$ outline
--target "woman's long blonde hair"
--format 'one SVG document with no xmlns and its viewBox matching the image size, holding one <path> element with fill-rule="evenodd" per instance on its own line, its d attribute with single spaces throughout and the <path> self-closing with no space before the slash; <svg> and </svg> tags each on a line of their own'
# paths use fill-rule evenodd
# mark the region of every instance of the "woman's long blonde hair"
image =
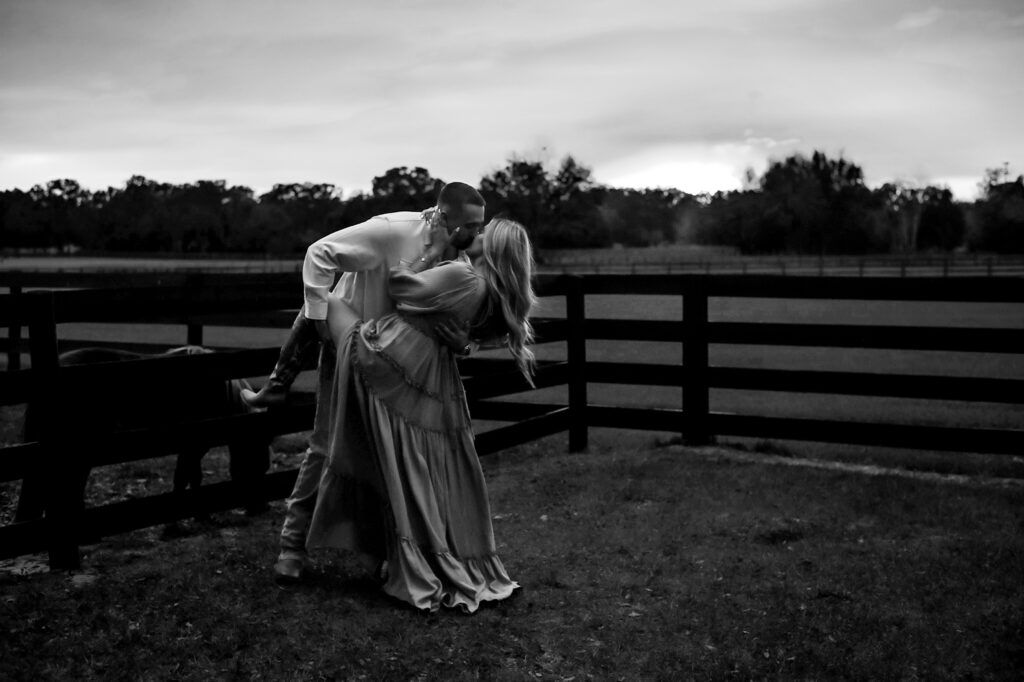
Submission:
<svg viewBox="0 0 1024 682">
<path fill-rule="evenodd" d="M 483 236 L 483 260 L 485 267 L 481 268 L 481 273 L 488 285 L 489 297 L 484 326 L 488 327 L 498 316 L 508 334 L 507 345 L 520 371 L 532 387 L 535 358 L 528 345 L 533 341 L 534 335 L 529 315 L 537 300 L 532 288 L 532 279 L 534 263 L 531 244 L 525 229 L 520 223 L 507 219 L 495 218 L 488 225 Z"/>
</svg>

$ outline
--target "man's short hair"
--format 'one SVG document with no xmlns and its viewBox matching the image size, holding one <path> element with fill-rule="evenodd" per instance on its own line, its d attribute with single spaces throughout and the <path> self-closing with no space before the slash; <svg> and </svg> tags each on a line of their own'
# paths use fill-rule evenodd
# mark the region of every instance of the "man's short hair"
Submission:
<svg viewBox="0 0 1024 682">
<path fill-rule="evenodd" d="M 482 207 L 486 207 L 486 202 L 481 194 L 473 187 L 465 183 L 456 181 L 445 184 L 442 188 L 439 193 L 437 202 L 438 206 L 457 207 L 455 206 L 472 205 Z"/>
</svg>

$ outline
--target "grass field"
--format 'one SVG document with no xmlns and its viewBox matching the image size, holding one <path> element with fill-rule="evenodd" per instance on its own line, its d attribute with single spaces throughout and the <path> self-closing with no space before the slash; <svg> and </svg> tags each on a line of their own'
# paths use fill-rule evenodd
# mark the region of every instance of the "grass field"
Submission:
<svg viewBox="0 0 1024 682">
<path fill-rule="evenodd" d="M 186 524 L 169 540 L 157 528 L 118 536 L 86 549 L 85 570 L 77 573 L 0 574 L 0 679 L 39 680 L 615 680 L 832 679 L 1011 680 L 1024 665 L 1024 602 L 1019 578 L 1024 572 L 1024 487 L 783 465 L 717 448 L 658 447 L 651 436 L 596 431 L 588 454 L 566 455 L 564 438 L 554 437 L 485 459 L 499 551 L 512 576 L 524 586 L 518 596 L 468 617 L 452 613 L 423 616 L 379 594 L 356 564 L 344 555 L 320 553 L 312 579 L 301 587 L 281 591 L 269 579 L 282 506 L 252 519 L 233 512 Z M 30 573 L 34 557 L 20 564 Z"/>
</svg>

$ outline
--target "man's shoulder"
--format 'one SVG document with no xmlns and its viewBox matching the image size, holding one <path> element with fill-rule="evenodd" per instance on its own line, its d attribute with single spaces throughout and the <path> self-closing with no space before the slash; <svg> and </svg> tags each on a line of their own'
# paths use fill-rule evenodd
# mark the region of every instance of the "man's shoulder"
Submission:
<svg viewBox="0 0 1024 682">
<path fill-rule="evenodd" d="M 396 233 L 410 237 L 422 234 L 426 222 L 423 217 L 422 211 L 401 211 L 377 215 L 375 218 L 386 222 Z"/>
<path fill-rule="evenodd" d="M 393 224 L 406 223 L 419 223 L 423 222 L 423 211 L 400 211 L 396 212 L 386 213 L 375 216 L 376 219 L 381 219 Z"/>
</svg>

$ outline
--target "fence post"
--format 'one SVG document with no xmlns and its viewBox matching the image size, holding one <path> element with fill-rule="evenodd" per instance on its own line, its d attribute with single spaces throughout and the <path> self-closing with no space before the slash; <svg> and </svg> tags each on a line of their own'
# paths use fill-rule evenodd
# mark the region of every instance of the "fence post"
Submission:
<svg viewBox="0 0 1024 682">
<path fill-rule="evenodd" d="M 203 325 L 187 319 L 186 344 L 194 346 L 203 346 Z M 189 293 L 197 298 L 204 286 L 204 277 L 200 274 L 191 274 L 186 279 L 185 288 Z"/>
<path fill-rule="evenodd" d="M 682 294 L 683 300 L 683 419 L 683 442 L 688 445 L 704 445 L 713 441 L 708 425 L 709 405 L 708 350 L 708 312 L 707 277 L 683 278 Z"/>
<path fill-rule="evenodd" d="M 567 340 L 567 359 L 569 366 L 568 399 L 569 405 L 569 452 L 578 452 L 586 449 L 588 445 L 587 410 L 586 354 L 585 308 L 584 283 L 582 276 L 569 276 L 567 280 L 566 300 Z"/>
<path fill-rule="evenodd" d="M 28 294 L 29 334 L 30 357 L 35 389 L 33 397 L 33 426 L 42 446 L 41 460 L 33 473 L 44 484 L 45 513 L 50 569 L 78 569 L 80 565 L 78 542 L 80 513 L 84 503 L 80 481 L 81 462 L 74 461 L 72 438 L 61 422 L 62 404 L 66 399 L 60 385 L 58 349 L 53 291 L 41 291 Z"/>
<path fill-rule="evenodd" d="M 201 323 L 189 322 L 187 325 L 187 345 L 198 346 L 203 346 L 203 326 Z"/>
<path fill-rule="evenodd" d="M 17 318 L 9 325 L 8 332 L 8 370 L 15 371 L 21 369 L 21 351 L 22 329 L 22 320 Z M 20 313 L 22 307 L 20 304 L 22 300 L 22 287 L 19 285 L 13 285 L 8 289 L 11 297 L 15 304 L 13 308 Z"/>
</svg>

